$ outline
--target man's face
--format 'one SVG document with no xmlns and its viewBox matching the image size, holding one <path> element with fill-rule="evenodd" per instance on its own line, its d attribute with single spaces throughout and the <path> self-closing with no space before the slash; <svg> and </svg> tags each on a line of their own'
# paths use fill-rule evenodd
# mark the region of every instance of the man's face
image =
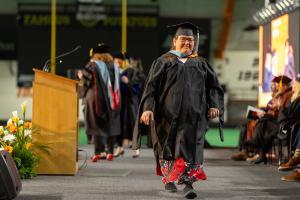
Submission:
<svg viewBox="0 0 300 200">
<path fill-rule="evenodd" d="M 195 44 L 194 37 L 192 36 L 179 35 L 173 39 L 173 44 L 175 48 L 175 50 L 185 54 L 191 54 L 194 48 Z"/>
<path fill-rule="evenodd" d="M 114 62 L 120 67 L 122 67 L 122 59 L 118 58 L 114 58 Z"/>
</svg>

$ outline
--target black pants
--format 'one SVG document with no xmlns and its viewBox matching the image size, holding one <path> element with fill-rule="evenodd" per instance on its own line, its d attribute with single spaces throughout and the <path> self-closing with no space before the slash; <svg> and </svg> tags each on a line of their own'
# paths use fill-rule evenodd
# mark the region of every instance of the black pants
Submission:
<svg viewBox="0 0 300 200">
<path fill-rule="evenodd" d="M 254 145 L 258 147 L 260 149 L 264 149 L 262 150 L 266 151 L 271 148 L 272 142 L 275 137 L 276 137 L 278 132 L 279 126 L 278 122 L 275 120 L 271 119 L 269 120 L 259 120 L 254 130 L 254 135 L 253 139 Z"/>
<path fill-rule="evenodd" d="M 105 152 L 105 144 L 107 144 L 107 153 L 109 154 L 113 154 L 115 138 L 117 137 L 113 136 L 110 136 L 106 138 L 102 136 L 96 136 L 95 134 L 94 139 L 95 150 L 94 148 L 95 155 L 97 155 L 101 153 L 101 152 Z"/>
<path fill-rule="evenodd" d="M 121 134 L 116 137 L 117 142 L 116 142 L 118 146 L 118 147 L 122 147 L 123 145 L 123 135 Z"/>
<path fill-rule="evenodd" d="M 245 149 L 245 147 L 243 145 L 246 140 L 245 138 L 246 138 L 247 129 L 247 125 L 246 123 L 241 125 L 240 124 L 239 131 L 240 129 L 239 142 L 239 150 L 241 151 Z"/>
</svg>

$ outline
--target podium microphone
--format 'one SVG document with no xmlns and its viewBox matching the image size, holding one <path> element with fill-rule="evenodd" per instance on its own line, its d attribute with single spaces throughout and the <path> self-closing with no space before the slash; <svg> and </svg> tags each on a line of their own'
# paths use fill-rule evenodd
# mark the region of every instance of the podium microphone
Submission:
<svg viewBox="0 0 300 200">
<path fill-rule="evenodd" d="M 81 46 L 79 45 L 77 46 L 72 50 L 60 55 L 56 57 L 55 56 L 55 61 L 58 59 L 71 54 L 75 52 L 81 48 Z M 50 68 L 49 62 L 50 64 L 51 59 L 48 59 L 45 63 L 43 67 L 43 71 L 48 72 L 49 72 Z"/>
</svg>

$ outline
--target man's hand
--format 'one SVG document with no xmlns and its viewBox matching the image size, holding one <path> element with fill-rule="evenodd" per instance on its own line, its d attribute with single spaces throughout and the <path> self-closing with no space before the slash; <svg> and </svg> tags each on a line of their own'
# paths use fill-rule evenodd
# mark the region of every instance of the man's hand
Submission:
<svg viewBox="0 0 300 200">
<path fill-rule="evenodd" d="M 121 79 L 123 83 L 128 84 L 129 81 L 127 76 L 122 76 Z"/>
<path fill-rule="evenodd" d="M 78 70 L 77 72 L 77 76 L 80 80 L 81 78 L 82 80 L 83 74 L 82 70 Z"/>
<path fill-rule="evenodd" d="M 262 112 L 258 112 L 257 115 L 260 119 L 261 118 L 264 116 L 264 113 Z"/>
<path fill-rule="evenodd" d="M 212 119 L 213 119 L 219 116 L 220 112 L 219 113 L 219 109 L 215 108 L 209 108 L 208 115 L 209 118 Z"/>
<path fill-rule="evenodd" d="M 151 111 L 144 111 L 141 116 L 140 121 L 140 123 L 144 123 L 145 125 L 149 125 L 151 121 L 153 118 L 153 112 Z"/>
</svg>

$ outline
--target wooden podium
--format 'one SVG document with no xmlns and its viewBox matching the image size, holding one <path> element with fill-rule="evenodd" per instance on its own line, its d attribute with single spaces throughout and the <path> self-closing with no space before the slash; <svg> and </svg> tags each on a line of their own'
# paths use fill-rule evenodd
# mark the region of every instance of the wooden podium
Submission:
<svg viewBox="0 0 300 200">
<path fill-rule="evenodd" d="M 37 151 L 41 158 L 36 169 L 36 174 L 65 175 L 75 175 L 77 172 L 77 155 L 78 133 L 78 104 L 77 81 L 35 69 L 34 68 L 35 77 L 33 84 L 33 110 L 32 114 L 33 134 L 33 140 L 48 146 L 50 154 L 48 154 L 42 151 Z"/>
</svg>

